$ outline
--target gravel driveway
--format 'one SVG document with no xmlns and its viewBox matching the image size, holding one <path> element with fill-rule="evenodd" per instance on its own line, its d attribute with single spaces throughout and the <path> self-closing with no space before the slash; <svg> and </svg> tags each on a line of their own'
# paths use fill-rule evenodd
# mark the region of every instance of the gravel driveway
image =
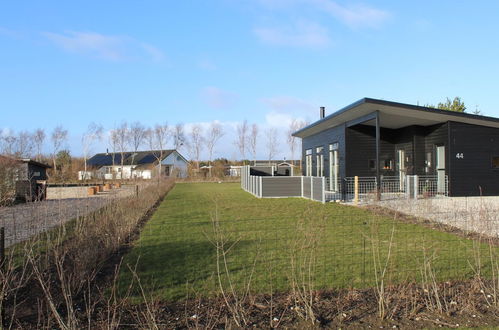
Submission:
<svg viewBox="0 0 499 330">
<path fill-rule="evenodd" d="M 51 200 L 47 200 L 39 202 L 20 204 L 10 207 L 6 207 L 0 208 L 0 226 L 5 227 L 5 245 L 7 247 L 15 243 L 23 241 L 35 235 L 62 224 L 78 216 L 85 215 L 102 207 L 114 199 L 128 196 L 135 193 L 135 186 L 125 186 L 112 192 L 88 198 L 78 198 Z"/>
<path fill-rule="evenodd" d="M 499 237 L 499 197 L 495 196 L 491 197 L 450 197 L 410 200 L 405 199 L 381 201 L 376 203 L 376 205 L 386 207 L 396 211 L 452 226 L 468 232 L 474 232 L 487 235 L 488 236 Z"/>
</svg>

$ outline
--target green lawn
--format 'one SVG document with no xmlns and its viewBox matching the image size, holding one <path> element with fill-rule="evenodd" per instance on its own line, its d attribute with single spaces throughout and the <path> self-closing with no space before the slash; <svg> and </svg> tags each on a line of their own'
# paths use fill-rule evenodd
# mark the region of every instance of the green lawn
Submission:
<svg viewBox="0 0 499 330">
<path fill-rule="evenodd" d="M 428 261 L 439 280 L 468 277 L 474 274 L 470 265 L 476 265 L 480 254 L 483 271 L 487 273 L 489 247 L 457 236 L 373 214 L 363 209 L 331 203 L 323 204 L 299 198 L 277 199 L 258 199 L 240 189 L 239 183 L 180 183 L 172 190 L 145 227 L 136 245 L 126 257 L 123 264 L 135 268 L 145 291 L 156 295 L 165 300 L 178 300 L 195 295 L 209 295 L 219 291 L 218 279 L 226 289 L 232 284 L 239 291 L 246 287 L 251 277 L 250 290 L 254 292 L 264 292 L 289 290 L 293 282 L 299 285 L 310 284 L 317 289 L 323 288 L 371 286 L 375 284 L 375 265 L 387 266 L 386 279 L 389 283 L 404 281 L 420 280 L 424 261 Z M 119 284 L 122 294 L 133 277 L 127 267 L 122 265 Z M 223 258 L 218 258 L 219 272 L 217 272 L 217 242 L 225 241 L 227 275 Z M 135 289 L 133 295 L 139 295 Z"/>
</svg>

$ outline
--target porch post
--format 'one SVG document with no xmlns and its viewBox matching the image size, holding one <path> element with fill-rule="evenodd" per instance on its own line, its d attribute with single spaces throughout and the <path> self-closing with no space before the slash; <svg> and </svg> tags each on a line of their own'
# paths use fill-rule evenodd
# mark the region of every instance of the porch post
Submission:
<svg viewBox="0 0 499 330">
<path fill-rule="evenodd" d="M 376 195 L 377 200 L 380 200 L 380 189 L 381 185 L 380 176 L 380 118 L 379 111 L 376 111 L 375 124 L 376 122 L 376 185 L 377 183 L 376 191 Z"/>
</svg>

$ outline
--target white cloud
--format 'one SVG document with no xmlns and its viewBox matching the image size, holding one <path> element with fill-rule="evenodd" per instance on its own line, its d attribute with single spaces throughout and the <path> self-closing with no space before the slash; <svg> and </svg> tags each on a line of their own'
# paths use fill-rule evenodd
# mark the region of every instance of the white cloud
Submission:
<svg viewBox="0 0 499 330">
<path fill-rule="evenodd" d="M 91 32 L 68 31 L 64 34 L 45 32 L 41 34 L 60 48 L 68 52 L 98 58 L 115 61 L 126 60 L 134 58 L 146 57 L 155 61 L 160 61 L 164 59 L 164 53 L 155 47 L 146 43 L 140 42 L 130 37 L 124 36 L 114 36 Z"/>
<path fill-rule="evenodd" d="M 290 115 L 288 114 L 271 111 L 265 115 L 266 123 L 267 125 L 271 127 L 284 128 L 288 128 L 293 120 L 294 118 Z"/>
<path fill-rule="evenodd" d="M 237 95 L 233 93 L 213 86 L 202 88 L 201 95 L 205 102 L 211 107 L 217 109 L 223 109 L 231 107 L 235 103 L 237 99 Z"/>
<path fill-rule="evenodd" d="M 321 48 L 329 45 L 331 41 L 329 37 L 327 29 L 316 23 L 303 21 L 300 21 L 290 26 L 284 27 L 259 27 L 254 29 L 254 33 L 262 42 L 270 44 L 283 46 L 304 47 Z"/>
<path fill-rule="evenodd" d="M 351 28 L 376 28 L 382 25 L 385 21 L 389 19 L 391 15 L 389 11 L 377 8 L 361 3 L 342 5 L 333 0 L 259 0 L 259 3 L 268 9 L 279 10 L 290 10 L 298 8 L 299 11 L 304 11 L 304 9 L 314 9 L 327 14 L 338 20 Z"/>
<path fill-rule="evenodd" d="M 362 4 L 357 4 L 348 6 L 343 6 L 332 0 L 306 0 L 309 2 L 316 5 L 320 9 L 328 13 L 341 21 L 345 24 L 353 28 L 369 27 L 368 28 L 378 27 L 387 20 L 390 16 L 389 12 Z"/>
</svg>

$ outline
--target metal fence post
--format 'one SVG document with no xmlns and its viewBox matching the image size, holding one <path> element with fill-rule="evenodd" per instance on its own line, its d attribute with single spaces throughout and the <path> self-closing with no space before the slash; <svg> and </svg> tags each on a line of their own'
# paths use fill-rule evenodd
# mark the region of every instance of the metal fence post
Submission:
<svg viewBox="0 0 499 330">
<path fill-rule="evenodd" d="M 4 277 L 6 270 L 5 263 L 5 229 L 4 227 L 0 227 L 0 269 Z M 6 306 L 5 298 L 5 294 L 2 294 L 1 298 L 0 296 L 1 302 L 1 320 L 0 325 L 3 330 L 6 324 L 5 315 L 5 304 Z"/>
<path fill-rule="evenodd" d="M 304 195 L 304 184 L 303 180 L 304 182 L 304 178 L 305 177 L 301 176 L 301 195 L 303 199 Z"/>
<path fill-rule="evenodd" d="M 313 176 L 311 176 L 310 179 L 311 184 L 310 187 L 311 185 L 310 190 L 310 199 L 313 200 L 314 200 L 313 191 Z"/>
<path fill-rule="evenodd" d="M 359 195 L 359 185 L 358 176 L 354 176 L 354 203 L 356 204 L 358 203 Z"/>
<path fill-rule="evenodd" d="M 263 181 L 263 177 L 260 176 L 259 179 L 259 197 L 262 198 L 262 196 L 263 194 L 262 195 L 263 190 L 262 185 L 263 187 L 262 183 Z"/>
<path fill-rule="evenodd" d="M 418 199 L 419 189 L 419 179 L 418 175 L 415 175 L 414 178 L 414 199 Z"/>
<path fill-rule="evenodd" d="M 139 195 L 139 188 L 138 183 L 135 187 L 135 194 L 137 198 Z"/>
</svg>

